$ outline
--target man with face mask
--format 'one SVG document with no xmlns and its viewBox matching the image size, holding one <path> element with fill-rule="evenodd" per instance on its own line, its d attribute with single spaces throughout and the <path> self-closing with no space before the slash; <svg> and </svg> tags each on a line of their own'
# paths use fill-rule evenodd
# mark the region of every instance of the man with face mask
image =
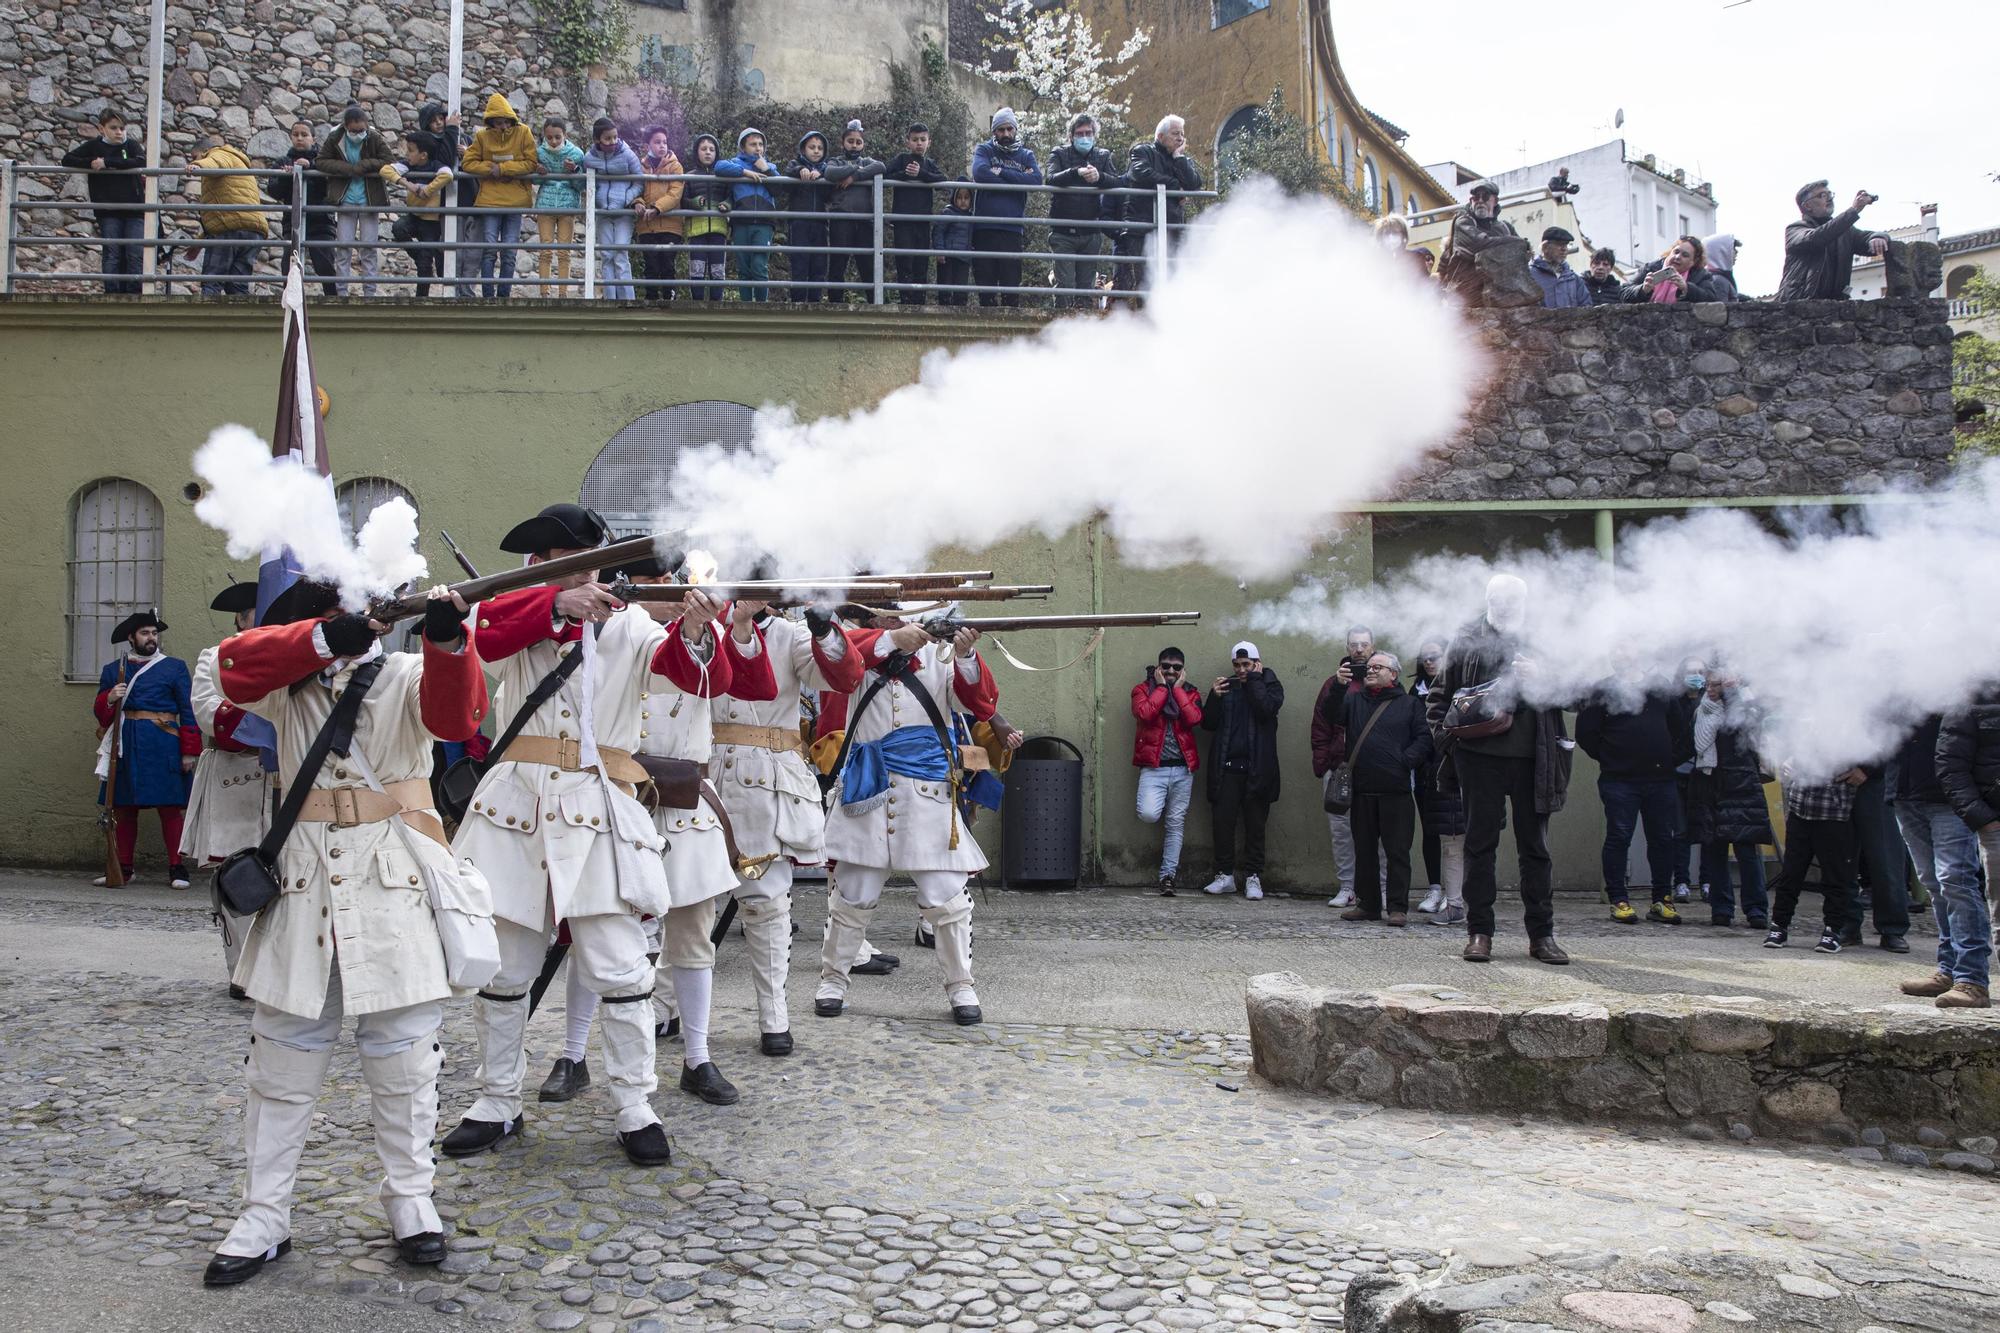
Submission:
<svg viewBox="0 0 2000 1333">
<path fill-rule="evenodd" d="M 128 616 L 112 630 L 111 642 L 124 644 L 124 652 L 102 669 L 93 709 L 101 732 L 96 765 L 100 781 L 109 773 L 116 754 L 115 790 L 100 789 L 99 803 L 113 810 L 116 853 L 125 880 L 132 876 L 139 809 L 157 808 L 170 863 L 170 883 L 174 889 L 188 889 L 189 881 L 180 852 L 190 776 L 203 746 L 191 699 L 191 676 L 185 661 L 162 654 L 159 640 L 168 625 L 150 608 Z M 94 883 L 105 886 L 107 878 L 101 875 Z"/>
<path fill-rule="evenodd" d="M 1069 123 L 1069 143 L 1053 152 L 1048 167 L 1047 183 L 1063 191 L 1052 196 L 1050 204 L 1050 249 L 1053 253 L 1057 308 L 1082 308 L 1093 298 L 1080 294 L 1064 295 L 1063 288 L 1081 292 L 1095 290 L 1098 270 L 1096 258 L 1103 246 L 1103 229 L 1096 225 L 1104 215 L 1106 203 L 1119 204 L 1120 196 L 1104 196 L 1103 191 L 1124 186 L 1125 180 L 1114 168 L 1109 151 L 1097 145 L 1097 121 L 1087 112 L 1079 112 Z"/>
<path fill-rule="evenodd" d="M 1478 269 L 1476 257 L 1482 251 L 1519 236 L 1514 227 L 1499 216 L 1499 190 L 1491 181 L 1481 180 L 1472 186 L 1467 203 L 1456 216 L 1446 242 L 1445 254 L 1440 264 L 1439 280 L 1449 288 L 1456 291 L 1470 304 L 1479 304 L 1485 292 L 1485 282 Z"/>
<path fill-rule="evenodd" d="M 385 140 L 370 124 L 367 112 L 357 104 L 348 104 L 340 127 L 329 134 L 322 144 L 313 169 L 330 178 L 328 197 L 340 210 L 335 217 L 336 247 L 333 253 L 335 268 L 343 280 L 338 284 L 342 295 L 351 294 L 347 279 L 357 266 L 363 277 L 362 294 L 372 297 L 379 293 L 374 279 L 379 273 L 379 211 L 388 205 L 387 189 L 380 172 L 393 160 Z"/>
<path fill-rule="evenodd" d="M 1566 965 L 1570 958 L 1555 940 L 1551 858 L 1546 838 L 1548 817 L 1562 808 L 1566 797 L 1573 744 L 1567 737 L 1560 708 L 1532 705 L 1521 692 L 1534 667 L 1522 654 L 1527 598 L 1526 585 L 1514 575 L 1496 574 L 1488 581 L 1486 616 L 1464 626 L 1452 640 L 1442 675 L 1428 696 L 1428 713 L 1434 741 L 1446 754 L 1440 777 L 1461 789 L 1467 815 L 1465 894 L 1468 940 L 1463 959 L 1481 964 L 1491 960 L 1500 834 L 1510 805 L 1531 957 L 1546 964 Z M 1459 692 L 1486 686 L 1486 698 L 1447 725 L 1453 699 Z"/>
<path fill-rule="evenodd" d="M 1888 251 L 1887 237 L 1856 227 L 1860 213 L 1878 198 L 1864 190 L 1857 192 L 1848 208 L 1836 215 L 1833 210 L 1834 195 L 1826 179 L 1802 185 L 1795 197 L 1801 212 L 1800 220 L 1786 226 L 1783 272 L 1776 299 L 1782 301 L 1847 298 L 1854 258 L 1864 255 L 1880 257 Z"/>
</svg>

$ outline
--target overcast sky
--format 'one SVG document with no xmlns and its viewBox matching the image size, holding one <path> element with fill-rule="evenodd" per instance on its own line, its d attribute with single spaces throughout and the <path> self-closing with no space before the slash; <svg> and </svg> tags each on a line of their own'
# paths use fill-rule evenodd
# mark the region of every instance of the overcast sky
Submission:
<svg viewBox="0 0 2000 1333">
<path fill-rule="evenodd" d="M 1406 146 L 1420 164 L 1455 159 L 1484 173 L 1502 172 L 1624 136 L 1631 158 L 1649 153 L 1715 183 L 1719 228 L 1743 239 L 1738 275 L 1743 291 L 1768 293 L 1777 286 L 1783 226 L 1797 216 L 1792 195 L 1806 180 L 1829 177 L 1843 208 L 1860 187 L 1880 196 L 1861 224 L 1879 230 L 1916 222 L 1918 203 L 1937 203 L 1945 236 L 1999 225 L 2000 92 L 1991 57 L 2000 26 L 1997 0 L 1908 0 L 1900 5 L 1844 0 L 1756 0 L 1726 9 L 1727 0 L 1623 0 L 1560 13 L 1478 0 L 1445 0 L 1419 7 L 1337 1 L 1331 6 L 1342 66 L 1364 104 L 1411 133 Z M 1619 107 L 1626 113 L 1622 132 L 1610 128 Z"/>
</svg>

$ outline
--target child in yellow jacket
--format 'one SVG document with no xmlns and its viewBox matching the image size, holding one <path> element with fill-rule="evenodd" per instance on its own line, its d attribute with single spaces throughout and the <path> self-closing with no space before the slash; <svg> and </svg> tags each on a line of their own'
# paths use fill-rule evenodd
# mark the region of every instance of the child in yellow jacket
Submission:
<svg viewBox="0 0 2000 1333">
<path fill-rule="evenodd" d="M 537 170 L 536 144 L 532 131 L 522 124 L 508 100 L 498 92 L 489 97 L 483 115 L 483 127 L 475 133 L 460 162 L 459 173 L 478 182 L 474 207 L 484 211 L 467 220 L 478 274 L 485 281 L 482 294 L 489 299 L 503 299 L 510 294 L 523 211 L 533 206 L 533 190 L 525 179 Z"/>
</svg>

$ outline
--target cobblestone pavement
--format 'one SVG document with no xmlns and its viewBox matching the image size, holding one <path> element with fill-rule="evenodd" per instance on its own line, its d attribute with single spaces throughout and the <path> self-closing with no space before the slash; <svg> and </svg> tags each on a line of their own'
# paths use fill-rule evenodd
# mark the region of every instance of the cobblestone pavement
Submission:
<svg viewBox="0 0 2000 1333">
<path fill-rule="evenodd" d="M 105 1304 L 158 1313 L 151 1327 L 230 1327 L 256 1301 L 277 1327 L 403 1329 L 418 1314 L 440 1326 L 545 1329 L 779 1328 L 1324 1327 L 1336 1325 L 1346 1285 L 1362 1274 L 1402 1274 L 1497 1329 L 1716 1328 L 1972 1330 L 2000 1326 L 2000 1243 L 1990 1223 L 1995 1182 L 1973 1174 L 1909 1168 L 1836 1150 L 1700 1141 L 1644 1130 L 1391 1111 L 1277 1092 L 1248 1076 L 1240 997 L 1246 972 L 1288 965 L 1322 979 L 1380 971 L 1383 948 L 1426 950 L 1396 981 L 1433 980 L 1438 946 L 1334 931 L 1323 904 L 992 895 L 976 924 L 983 997 L 995 1021 L 973 1030 L 944 1022 L 934 963 L 911 947 L 896 978 L 857 981 L 855 1009 L 838 1021 L 810 1017 L 810 977 L 794 976 L 795 1057 L 758 1057 L 741 957 L 725 950 L 717 985 L 716 1058 L 745 1094 L 734 1108 L 707 1107 L 664 1085 L 657 1100 L 676 1142 L 673 1168 L 635 1171 L 616 1150 L 601 1089 L 563 1106 L 530 1106 L 528 1132 L 490 1156 L 440 1165 L 438 1191 L 453 1250 L 442 1272 L 401 1268 L 382 1228 L 365 1100 L 351 1044 L 338 1052 L 301 1175 L 293 1254 L 241 1292 L 202 1293 L 198 1272 L 234 1212 L 246 1012 L 222 993 L 219 955 L 187 894 L 110 895 L 50 876 L 0 875 L 0 1275 L 0 1314 L 12 1327 L 106 1329 Z M 1630 930 L 1573 930 L 1571 945 L 1626 981 L 1648 968 L 1678 989 L 1719 944 L 1665 939 L 1649 964 Z M 1770 958 L 1751 947 L 1771 986 L 1804 976 L 1874 994 L 1910 960 Z M 446 1027 L 445 1126 L 468 1104 L 473 1044 L 468 1010 L 453 1005 Z M 1156 968 L 1203 980 L 1174 995 L 1187 1024 L 1147 1022 Z M 561 1040 L 555 1003 L 531 1029 L 532 1080 Z M 1519 966 L 1484 984 L 1589 987 L 1584 967 L 1551 981 Z M 817 936 L 824 898 L 800 892 L 801 965 Z M 52 1282 L 40 1299 L 20 1274 L 67 1273 L 88 1264 L 93 1284 Z M 1107 913 L 1125 914 L 1131 936 L 1090 944 Z M 877 921 L 907 921 L 910 900 L 893 894 Z"/>
</svg>

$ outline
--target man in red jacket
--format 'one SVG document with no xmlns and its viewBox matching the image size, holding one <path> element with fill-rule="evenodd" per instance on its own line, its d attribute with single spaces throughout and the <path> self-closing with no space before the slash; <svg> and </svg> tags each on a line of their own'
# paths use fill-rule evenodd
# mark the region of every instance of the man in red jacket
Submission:
<svg viewBox="0 0 2000 1333">
<path fill-rule="evenodd" d="M 1184 681 L 1185 656 L 1180 649 L 1168 646 L 1159 653 L 1156 666 L 1148 666 L 1144 681 L 1132 687 L 1131 708 L 1137 723 L 1133 763 L 1140 771 L 1137 795 L 1137 816 L 1145 823 L 1165 822 L 1158 891 L 1161 896 L 1174 896 L 1186 814 L 1191 800 L 1193 774 L 1200 764 L 1194 729 L 1202 719 L 1200 693 Z"/>
</svg>

